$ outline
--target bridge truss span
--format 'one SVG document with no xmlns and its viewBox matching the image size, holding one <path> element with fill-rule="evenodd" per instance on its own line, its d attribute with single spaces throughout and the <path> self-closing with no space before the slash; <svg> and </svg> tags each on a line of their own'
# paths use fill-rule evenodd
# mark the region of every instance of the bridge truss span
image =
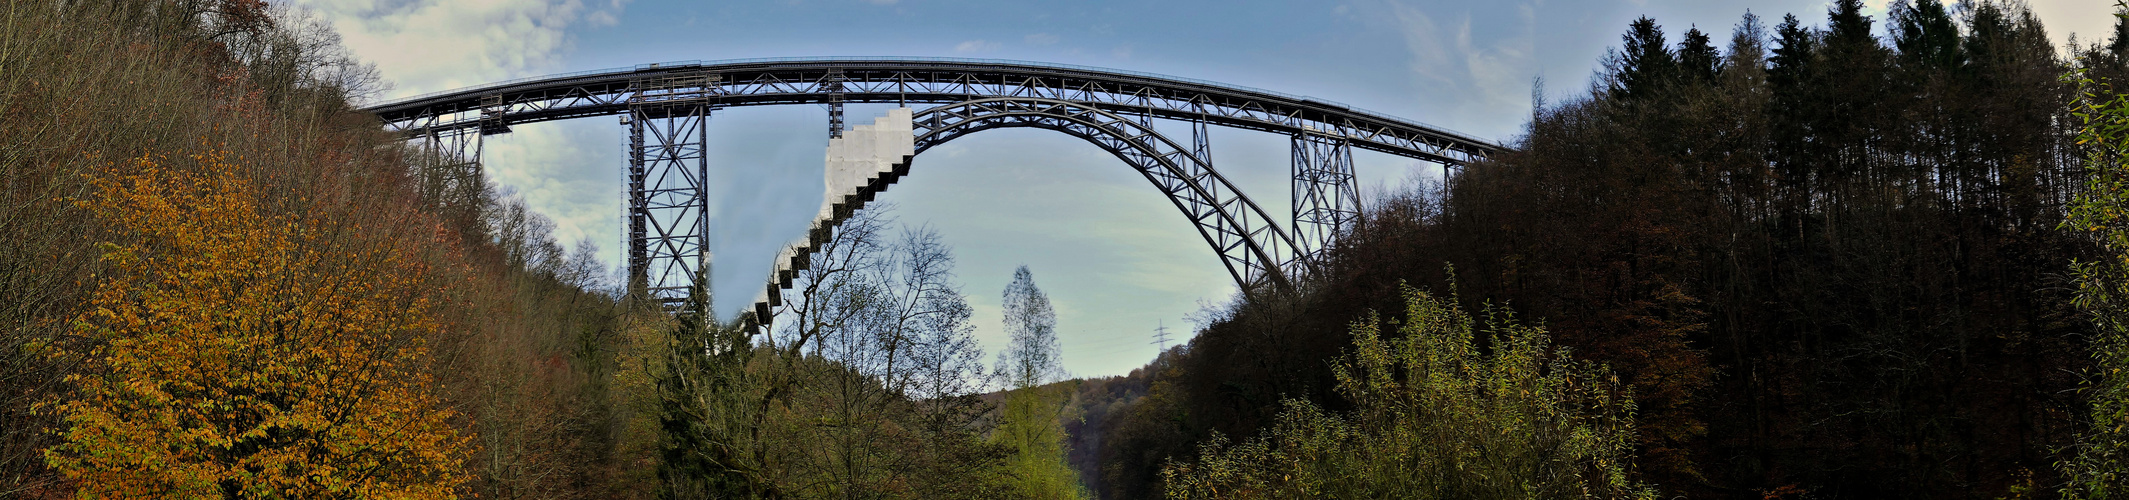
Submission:
<svg viewBox="0 0 2129 500">
<path fill-rule="evenodd" d="M 786 58 L 656 64 L 511 81 L 396 100 L 369 107 L 389 130 L 450 157 L 433 178 L 456 181 L 479 168 L 480 136 L 508 133 L 512 125 L 598 116 L 621 115 L 629 134 L 629 288 L 671 304 L 681 303 L 707 266 L 705 126 L 714 110 L 737 106 L 809 104 L 829 107 L 828 136 L 844 134 L 843 107 L 850 102 L 924 108 L 913 117 L 917 153 L 967 134 L 995 128 L 1028 127 L 1059 131 L 1097 144 L 1140 172 L 1190 220 L 1242 289 L 1286 285 L 1313 267 L 1314 257 L 1361 216 L 1351 149 L 1366 149 L 1457 168 L 1500 151 L 1496 144 L 1458 133 L 1318 99 L 1204 81 L 1109 69 L 1018 61 L 933 58 Z M 1287 135 L 1293 140 L 1292 226 L 1284 227 L 1213 168 L 1208 141 L 1210 125 Z M 1187 143 L 1168 138 L 1151 126 L 1156 118 L 1187 123 L 1193 135 Z M 908 171 L 906 163 L 860 190 L 862 201 Z M 790 257 L 803 269 L 803 254 Z"/>
<path fill-rule="evenodd" d="M 838 95 L 842 103 L 946 104 L 990 97 L 1040 98 L 1088 103 L 1114 112 L 1180 120 L 1204 119 L 1215 125 L 1289 134 L 1309 133 L 1348 140 L 1356 147 L 1457 166 L 1486 157 L 1500 147 L 1484 140 L 1319 99 L 1178 78 L 1112 70 L 1014 61 L 911 59 L 780 59 L 660 64 L 491 85 L 387 102 L 369 108 L 392 130 L 415 135 L 431 129 L 477 128 L 485 115 L 512 124 L 620 114 L 638 89 L 631 84 L 661 77 L 714 76 L 720 106 L 825 104 Z"/>
</svg>

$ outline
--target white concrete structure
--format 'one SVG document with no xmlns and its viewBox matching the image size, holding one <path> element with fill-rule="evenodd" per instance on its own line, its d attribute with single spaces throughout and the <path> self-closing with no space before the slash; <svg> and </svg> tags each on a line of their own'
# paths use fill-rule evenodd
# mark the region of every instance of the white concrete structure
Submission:
<svg viewBox="0 0 2129 500">
<path fill-rule="evenodd" d="M 892 181 L 897 168 L 904 168 L 915 154 L 911 107 L 894 108 L 868 125 L 857 125 L 840 137 L 830 139 L 825 158 L 823 203 L 805 238 L 786 246 L 777 256 L 768 287 L 756 304 L 757 322 L 766 324 L 767 316 L 781 301 L 781 289 L 789 285 L 798 270 L 806 269 L 811 252 L 832 236 L 833 229 L 872 196 L 866 188 L 884 189 L 884 183 Z"/>
<path fill-rule="evenodd" d="M 896 164 L 903 163 L 914 154 L 914 141 L 911 108 L 903 107 L 890 110 L 886 115 L 875 119 L 872 125 L 856 125 L 840 138 L 831 138 L 826 152 L 825 189 L 823 204 L 815 222 L 816 226 L 833 217 L 833 206 L 844 202 L 846 197 L 857 195 L 859 189 L 869 184 L 871 180 L 891 172 Z"/>
</svg>

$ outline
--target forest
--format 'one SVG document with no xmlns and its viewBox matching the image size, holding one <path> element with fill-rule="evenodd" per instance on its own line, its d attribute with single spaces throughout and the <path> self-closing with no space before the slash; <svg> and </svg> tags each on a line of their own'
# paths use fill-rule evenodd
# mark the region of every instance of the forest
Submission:
<svg viewBox="0 0 2129 500">
<path fill-rule="evenodd" d="M 556 242 L 555 224 L 496 183 L 448 176 L 449 159 L 385 131 L 354 105 L 386 91 L 374 68 L 350 55 L 325 22 L 261 0 L 82 0 L 6 3 L 0 32 L 0 498 L 1759 498 L 2115 498 L 2129 493 L 2129 189 L 2129 19 L 2107 39 L 2059 48 L 2020 2 L 1899 0 L 1878 20 L 1856 0 L 1773 19 L 1745 12 L 1727 35 L 1634 20 L 1584 89 L 1537 109 L 1503 154 L 1366 199 L 1363 214 L 1293 287 L 1246 292 L 1209 311 L 1194 338 L 1124 377 L 1070 378 L 1060 367 L 1056 310 L 1026 266 L 1001 293 L 1002 318 L 978 318 L 955 274 L 955 254 L 938 233 L 877 204 L 841 224 L 797 277 L 771 329 L 713 316 L 710 296 L 670 308 L 614 284 L 591 242 Z M 992 356 L 976 347 L 975 324 L 1000 323 L 1011 342 Z"/>
<path fill-rule="evenodd" d="M 1510 153 L 1376 200 L 1308 287 L 1296 296 L 1235 304 L 1173 359 L 1152 370 L 1144 397 L 1103 418 L 1102 471 L 1085 471 L 1111 499 L 1179 493 L 1178 478 L 1281 498 L 1360 490 L 1335 496 L 1499 497 L 1471 484 L 1435 478 L 1390 487 L 1347 477 L 1268 479 L 1233 461 L 1282 461 L 1284 470 L 1340 467 L 1339 451 L 1415 464 L 1455 464 L 1439 441 L 1369 443 L 1442 424 L 1377 422 L 1383 406 L 1422 404 L 1419 416 L 1441 410 L 1425 386 L 1395 398 L 1355 384 L 1340 356 L 1367 363 L 1377 332 L 1438 323 L 1442 312 L 1408 305 L 1409 287 L 1488 316 L 1481 324 L 1540 324 L 1564 355 L 1607 367 L 1632 400 L 1631 417 L 1631 465 L 1609 495 L 1734 498 L 2107 498 L 2121 495 L 2120 278 L 2120 103 L 2114 84 L 2129 74 L 2129 24 L 2117 24 L 2112 39 L 2059 53 L 2032 14 L 2016 2 L 1897 1 L 1881 24 L 1849 0 L 1824 11 L 1764 19 L 1746 12 L 1726 38 L 1694 29 L 1672 35 L 1646 16 L 1630 24 L 1584 95 L 1540 107 Z M 1342 441 L 1314 415 L 1325 412 L 1368 437 Z M 1487 326 L 1496 352 L 1518 344 L 1514 327 Z M 1204 462 L 1181 476 L 1154 473 L 1195 453 Z M 1499 470 L 1528 476 L 1531 465 L 1504 463 Z M 1199 448 L 1220 440 L 1241 442 L 1214 453 Z M 1437 369 L 1417 361 L 1397 374 Z"/>
</svg>

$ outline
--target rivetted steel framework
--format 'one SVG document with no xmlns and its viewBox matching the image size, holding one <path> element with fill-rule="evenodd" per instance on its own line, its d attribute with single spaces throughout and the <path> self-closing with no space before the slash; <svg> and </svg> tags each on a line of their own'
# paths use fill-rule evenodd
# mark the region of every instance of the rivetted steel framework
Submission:
<svg viewBox="0 0 2129 500">
<path fill-rule="evenodd" d="M 732 106 L 812 104 L 829 106 L 829 136 L 840 136 L 844 129 L 844 103 L 931 104 L 913 118 L 918 152 L 976 131 L 1009 127 L 1032 127 L 1060 131 L 1095 143 L 1142 173 L 1190 219 L 1243 289 L 1282 285 L 1312 267 L 1312 257 L 1358 219 L 1361 209 L 1352 169 L 1352 148 L 1367 149 L 1456 168 L 1494 153 L 1500 146 L 1458 133 L 1318 99 L 1204 81 L 1109 69 L 1018 61 L 935 58 L 778 58 L 656 64 L 509 81 L 397 100 L 368 108 L 390 129 L 437 151 L 441 170 L 428 176 L 455 186 L 479 168 L 480 136 L 507 133 L 514 124 L 620 114 L 629 131 L 628 199 L 630 288 L 669 302 L 681 302 L 706 265 L 705 124 L 715 109 Z M 1207 133 L 1209 124 L 1288 135 L 1292 138 L 1292 225 L 1289 231 L 1212 168 Z M 884 178 L 872 179 L 848 205 L 851 211 L 908 171 L 906 161 Z M 1152 126 L 1154 118 L 1188 123 L 1193 135 L 1188 145 L 1168 139 Z"/>
</svg>

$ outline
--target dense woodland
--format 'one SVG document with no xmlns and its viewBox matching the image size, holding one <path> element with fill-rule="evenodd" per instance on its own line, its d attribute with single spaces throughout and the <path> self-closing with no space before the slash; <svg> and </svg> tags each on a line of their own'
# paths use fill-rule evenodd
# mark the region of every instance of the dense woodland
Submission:
<svg viewBox="0 0 2129 500">
<path fill-rule="evenodd" d="M 1400 286 L 1455 293 L 1466 309 L 1502 308 L 1543 327 L 1575 356 L 1607 365 L 1633 389 L 1638 431 L 1636 477 L 1673 496 L 1746 498 L 1981 498 L 2053 495 L 2067 490 L 2060 464 L 2076 454 L 2091 418 L 2094 328 L 2071 265 L 2103 255 L 2095 239 L 2064 225 L 2066 210 L 2086 187 L 2085 140 L 2068 105 L 2081 89 L 2064 75 L 2083 67 L 2098 97 L 2129 76 L 2129 24 L 2103 45 L 2079 45 L 2067 56 L 2051 45 L 2042 25 L 2018 3 L 1897 2 L 1886 20 L 1863 16 L 1857 1 L 1842 1 L 1826 11 L 1766 19 L 1746 13 L 1726 39 L 1693 28 L 1672 36 L 1647 17 L 1631 23 L 1585 95 L 1540 108 L 1512 151 L 1457 171 L 1447 182 L 1418 185 L 1371 202 L 1366 219 L 1331 253 L 1329 269 L 1299 296 L 1237 304 L 1153 376 L 1144 400 L 1104 417 L 1101 488 L 1111 498 L 1145 498 L 1163 490 L 1159 468 L 1216 435 L 1250 437 L 1279 420 L 1287 397 L 1337 410 L 1357 410 L 1325 361 L 1355 349 L 1348 325 L 1372 312 L 1407 322 Z"/>
<path fill-rule="evenodd" d="M 1774 20 L 1747 13 L 1725 37 L 1635 20 L 1584 93 L 1537 109 L 1509 152 L 1366 201 L 1365 216 L 1295 289 L 1252 292 L 1211 313 L 1196 338 L 1124 377 L 1062 380 L 1054 310 L 1025 267 L 1001 294 L 1010 346 L 988 357 L 971 340 L 974 318 L 941 237 L 876 206 L 837 227 L 765 330 L 707 316 L 709 298 L 671 310 L 617 290 L 585 241 L 566 252 L 547 220 L 502 189 L 446 175 L 447 158 L 385 133 L 349 103 L 382 92 L 374 71 L 345 54 L 323 23 L 257 0 L 10 2 L 0 14 L 0 425 L 0 497 L 993 498 L 1876 498 L 2119 497 L 2129 484 L 2129 216 L 2129 92 L 2129 20 L 2104 42 L 2058 48 L 2018 2 L 1898 1 L 1884 20 L 1862 15 L 1858 0 Z"/>
</svg>

